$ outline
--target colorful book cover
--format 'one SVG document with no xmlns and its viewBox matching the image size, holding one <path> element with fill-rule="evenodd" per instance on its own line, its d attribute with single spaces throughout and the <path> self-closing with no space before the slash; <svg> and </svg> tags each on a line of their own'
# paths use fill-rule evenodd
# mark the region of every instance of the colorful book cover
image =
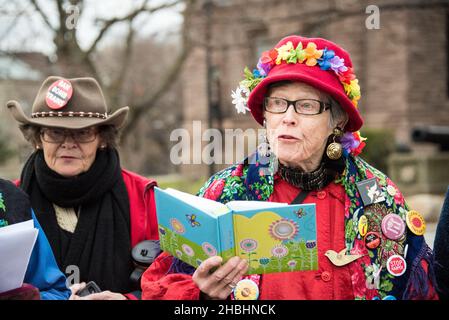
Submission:
<svg viewBox="0 0 449 320">
<path fill-rule="evenodd" d="M 174 256 L 197 268 L 206 258 L 217 255 L 223 257 L 224 261 L 236 255 L 248 260 L 249 267 L 248 274 L 261 274 L 277 272 L 312 270 L 318 270 L 316 227 L 316 213 L 315 204 L 298 204 L 292 205 L 281 203 L 254 201 L 232 201 L 225 204 L 192 195 L 176 190 L 155 188 L 155 192 L 161 249 L 167 251 Z"/>
</svg>

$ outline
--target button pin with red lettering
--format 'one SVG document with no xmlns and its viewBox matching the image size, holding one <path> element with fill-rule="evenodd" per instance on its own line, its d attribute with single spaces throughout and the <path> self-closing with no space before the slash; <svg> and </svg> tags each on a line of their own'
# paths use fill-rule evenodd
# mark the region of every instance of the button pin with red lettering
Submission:
<svg viewBox="0 0 449 320">
<path fill-rule="evenodd" d="M 402 256 L 398 255 L 392 255 L 387 261 L 387 268 L 388 272 L 394 276 L 398 277 L 404 274 L 406 270 L 407 266 L 407 264 L 405 260 Z"/>
<path fill-rule="evenodd" d="M 47 91 L 46 98 L 46 103 L 48 107 L 55 110 L 63 108 L 68 102 L 72 96 L 73 90 L 71 83 L 65 79 L 61 79 L 56 81 L 51 85 Z"/>
</svg>

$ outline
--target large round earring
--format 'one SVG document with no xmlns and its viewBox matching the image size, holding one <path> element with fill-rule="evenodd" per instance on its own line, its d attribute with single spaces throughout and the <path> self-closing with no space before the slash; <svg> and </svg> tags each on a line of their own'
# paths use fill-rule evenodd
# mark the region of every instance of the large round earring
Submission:
<svg viewBox="0 0 449 320">
<path fill-rule="evenodd" d="M 337 127 L 333 131 L 333 142 L 329 144 L 326 150 L 326 153 L 330 160 L 335 160 L 339 159 L 342 155 L 343 151 L 342 145 L 338 142 L 336 142 L 336 139 L 342 137 L 343 133 L 341 129 Z"/>
</svg>

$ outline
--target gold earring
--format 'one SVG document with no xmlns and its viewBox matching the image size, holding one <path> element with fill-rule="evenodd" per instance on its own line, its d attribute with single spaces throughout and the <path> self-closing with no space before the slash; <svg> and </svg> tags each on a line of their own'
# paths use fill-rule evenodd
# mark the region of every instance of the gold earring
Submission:
<svg viewBox="0 0 449 320">
<path fill-rule="evenodd" d="M 330 160 L 335 160 L 339 159 L 342 155 L 343 150 L 341 144 L 335 141 L 337 139 L 335 138 L 340 138 L 343 134 L 343 132 L 338 127 L 333 130 L 333 142 L 329 144 L 326 150 L 326 153 Z"/>
</svg>

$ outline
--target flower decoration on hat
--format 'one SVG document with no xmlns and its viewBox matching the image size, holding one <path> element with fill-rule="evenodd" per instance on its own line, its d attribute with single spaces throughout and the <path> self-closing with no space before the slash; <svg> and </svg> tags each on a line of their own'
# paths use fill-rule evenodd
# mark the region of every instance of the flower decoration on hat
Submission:
<svg viewBox="0 0 449 320">
<path fill-rule="evenodd" d="M 318 48 L 315 42 L 310 41 L 305 48 L 302 42 L 298 42 L 296 49 L 290 40 L 287 43 L 279 47 L 263 52 L 257 63 L 257 67 L 251 72 L 249 68 L 245 67 L 244 72 L 245 77 L 239 84 L 238 88 L 232 92 L 232 102 L 235 106 L 238 113 L 246 114 L 246 111 L 250 111 L 247 104 L 249 96 L 254 89 L 270 72 L 276 65 L 284 64 L 304 64 L 310 67 L 317 67 L 325 71 L 333 72 L 338 78 L 343 87 L 345 93 L 351 102 L 354 108 L 358 108 L 358 102 L 361 96 L 360 86 L 352 68 L 345 65 L 345 59 L 336 55 L 334 51 L 327 48 Z M 365 145 L 363 141 L 367 139 L 361 137 L 358 131 L 350 136 L 345 146 L 350 148 L 346 149 L 347 152 L 355 155 L 359 154 Z"/>
</svg>

